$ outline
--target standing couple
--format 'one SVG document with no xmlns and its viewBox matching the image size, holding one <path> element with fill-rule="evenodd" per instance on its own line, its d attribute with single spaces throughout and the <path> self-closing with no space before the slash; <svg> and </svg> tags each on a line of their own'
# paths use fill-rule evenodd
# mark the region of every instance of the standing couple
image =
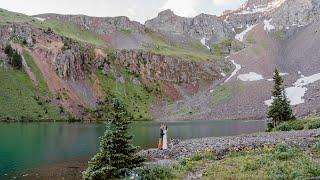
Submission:
<svg viewBox="0 0 320 180">
<path fill-rule="evenodd" d="M 168 145 L 167 138 L 168 127 L 165 124 L 161 124 L 160 129 L 160 137 L 158 147 L 159 150 L 164 150 L 168 149 Z"/>
</svg>

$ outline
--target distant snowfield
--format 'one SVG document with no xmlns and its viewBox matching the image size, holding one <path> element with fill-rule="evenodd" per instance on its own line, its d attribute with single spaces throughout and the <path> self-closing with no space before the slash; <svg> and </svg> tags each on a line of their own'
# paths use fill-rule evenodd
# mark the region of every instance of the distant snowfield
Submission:
<svg viewBox="0 0 320 180">
<path fill-rule="evenodd" d="M 257 24 L 255 25 L 247 26 L 247 29 L 240 33 L 235 36 L 236 39 L 242 42 L 243 42 L 244 38 L 244 36 L 254 28 Z"/>
<path fill-rule="evenodd" d="M 286 88 L 285 91 L 287 95 L 291 105 L 296 105 L 305 103 L 305 101 L 303 98 L 308 89 L 304 86 L 306 86 L 320 80 L 320 73 L 309 76 L 303 76 L 296 81 L 293 85 L 293 87 Z M 269 106 L 271 105 L 273 101 L 272 98 L 269 100 L 265 101 L 265 104 Z"/>
<path fill-rule="evenodd" d="M 210 50 L 210 48 L 207 44 L 206 46 L 206 40 L 208 40 L 204 37 L 199 41 L 201 42 L 203 46 L 208 47 L 206 48 Z"/>
<path fill-rule="evenodd" d="M 231 61 L 235 66 L 236 68 L 235 69 L 231 74 L 225 81 L 225 83 L 229 81 L 232 77 L 236 75 L 239 70 L 241 69 L 241 65 L 240 65 L 234 62 L 236 61 L 232 60 Z"/>
<path fill-rule="evenodd" d="M 45 18 L 35 17 L 34 18 L 36 19 L 43 22 L 43 21 L 47 20 Z"/>
<path fill-rule="evenodd" d="M 289 73 L 279 73 L 280 76 L 284 76 L 289 75 Z"/>
<path fill-rule="evenodd" d="M 242 81 L 256 81 L 264 79 L 263 76 L 254 72 L 251 72 L 247 74 L 241 74 L 238 76 L 238 80 L 239 79 Z"/>
<path fill-rule="evenodd" d="M 275 26 L 274 26 L 270 24 L 272 20 L 272 18 L 268 20 L 264 20 L 264 30 L 266 31 L 270 31 L 275 29 Z"/>
</svg>

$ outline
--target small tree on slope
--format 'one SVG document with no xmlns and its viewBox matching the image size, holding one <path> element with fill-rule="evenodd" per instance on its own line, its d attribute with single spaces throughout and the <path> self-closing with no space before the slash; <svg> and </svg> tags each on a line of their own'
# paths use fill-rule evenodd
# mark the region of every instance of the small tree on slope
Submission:
<svg viewBox="0 0 320 180">
<path fill-rule="evenodd" d="M 277 69 L 275 69 L 274 75 L 273 79 L 275 84 L 272 92 L 273 100 L 268 112 L 268 118 L 272 118 L 273 127 L 276 127 L 279 123 L 293 119 L 292 110 L 290 105 L 290 101 L 288 99 L 286 95 L 286 93 L 283 87 L 283 80 L 279 73 Z"/>
<path fill-rule="evenodd" d="M 131 117 L 124 108 L 122 103 L 118 100 L 114 98 L 112 101 L 114 109 L 114 112 L 112 112 L 113 118 L 109 120 L 106 124 L 106 130 L 103 136 L 101 137 L 100 148 L 99 152 L 89 161 L 89 165 L 87 169 L 83 174 L 83 179 L 97 180 L 112 179 L 116 179 L 127 176 L 133 168 L 140 167 L 144 159 L 136 154 L 136 150 L 137 148 L 130 144 L 132 136 L 127 135 L 128 126 L 130 123 L 132 118 Z"/>
</svg>

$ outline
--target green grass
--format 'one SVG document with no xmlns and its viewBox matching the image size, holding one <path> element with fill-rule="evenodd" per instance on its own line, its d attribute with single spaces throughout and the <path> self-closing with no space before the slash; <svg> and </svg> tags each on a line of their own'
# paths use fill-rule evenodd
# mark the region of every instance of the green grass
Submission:
<svg viewBox="0 0 320 180">
<path fill-rule="evenodd" d="M 62 36 L 67 37 L 73 39 L 77 41 L 83 42 L 91 44 L 98 46 L 105 46 L 106 44 L 98 34 L 91 32 L 87 30 L 82 29 L 78 26 L 70 22 L 62 22 L 55 20 L 49 20 L 44 23 L 44 26 L 50 27 L 54 32 Z"/>
<path fill-rule="evenodd" d="M 262 148 L 255 149 L 247 148 L 240 152 L 234 152 L 222 160 L 218 160 L 208 152 L 203 154 L 196 154 L 191 157 L 184 159 L 177 164 L 168 166 L 158 166 L 157 168 L 148 170 L 143 172 L 148 175 L 152 175 L 152 177 L 162 177 L 159 179 L 181 179 L 185 178 L 187 174 L 196 170 L 200 171 L 202 175 L 201 179 L 209 180 L 216 179 L 237 179 L 241 180 L 252 179 L 307 179 L 320 176 L 320 141 L 309 148 L 305 150 L 280 144 L 273 146 L 265 146 Z"/>
<path fill-rule="evenodd" d="M 229 157 L 216 163 L 210 168 L 204 172 L 205 176 L 203 179 L 273 179 L 307 179 L 312 177 L 316 177 L 320 175 L 320 163 L 319 159 L 320 151 L 318 150 L 311 150 L 303 151 L 297 148 L 292 147 L 288 147 L 284 145 L 278 145 L 275 147 L 270 149 L 269 147 L 260 150 L 256 150 L 239 153 Z M 312 157 L 316 156 L 316 158 Z"/>
<path fill-rule="evenodd" d="M 306 129 L 304 130 L 316 129 L 320 128 L 320 117 L 315 116 L 313 117 L 306 117 L 305 119 L 301 120 L 293 120 L 285 122 L 284 122 L 280 124 L 275 128 L 271 131 L 288 131 L 297 130 L 301 130 Z"/>
<path fill-rule="evenodd" d="M 164 38 L 164 37 L 157 33 L 149 32 L 148 34 L 151 39 L 152 39 L 153 43 L 146 45 L 146 49 L 147 48 L 149 52 L 157 53 L 162 55 L 175 57 L 183 60 L 200 61 L 206 61 L 214 59 L 220 59 L 220 57 L 215 56 L 209 53 L 211 52 L 199 42 L 195 41 L 191 41 L 184 43 L 174 43 L 170 42 Z"/>
<path fill-rule="evenodd" d="M 221 57 L 221 58 L 226 56 L 229 55 L 231 50 L 235 51 L 236 52 L 241 50 L 242 48 L 243 50 L 243 44 L 241 42 L 230 39 L 224 39 L 216 43 L 211 45 L 211 49 L 213 50 L 213 55 L 218 56 L 216 57 Z"/>
<path fill-rule="evenodd" d="M 232 40 L 228 39 L 226 39 L 219 42 L 220 43 L 213 44 L 211 48 L 213 49 L 213 54 L 219 57 L 223 57 L 229 54 L 230 53 L 225 51 L 228 49 L 231 49 L 232 44 Z"/>
<path fill-rule="evenodd" d="M 120 31 L 124 34 L 129 35 L 133 32 L 129 29 L 121 29 Z"/>
<path fill-rule="evenodd" d="M 47 84 L 43 78 L 42 74 L 40 70 L 34 61 L 31 55 L 25 49 L 23 52 L 23 56 L 25 59 L 27 64 L 30 68 L 31 70 L 34 74 L 38 83 L 37 89 L 38 89 L 42 96 L 43 95 L 48 95 L 49 91 Z"/>
<path fill-rule="evenodd" d="M 281 30 L 277 31 L 276 31 L 271 34 L 272 37 L 278 40 L 280 40 L 284 38 L 285 37 L 285 33 Z"/>
<path fill-rule="evenodd" d="M 14 13 L 0 8 L 0 25 L 4 25 L 12 23 L 18 23 L 31 22 L 32 20 L 33 19 L 28 16 L 23 14 L 18 13 Z"/>
<path fill-rule="evenodd" d="M 252 33 L 250 33 L 247 37 L 247 42 L 251 44 L 255 44 L 257 42 L 254 37 Z"/>
<path fill-rule="evenodd" d="M 197 169 L 204 168 L 207 164 L 209 162 L 213 162 L 214 158 L 214 157 L 211 152 L 200 154 L 197 153 L 190 157 L 185 158 L 181 160 L 178 164 L 162 166 L 158 166 L 152 169 L 148 168 L 142 168 L 138 173 L 142 180 L 157 179 L 165 180 L 182 179 L 189 173 L 194 171 Z"/>
<path fill-rule="evenodd" d="M 54 120 L 58 120 L 62 119 L 60 114 L 60 110 L 57 106 L 53 105 L 48 102 L 43 102 L 35 99 L 36 90 L 35 86 L 29 78 L 27 74 L 21 71 L 13 70 L 9 70 L 5 71 L 0 69 L 0 120 L 42 120 L 47 119 Z"/>
<path fill-rule="evenodd" d="M 234 95 L 244 90 L 244 87 L 242 83 L 240 82 L 236 82 L 236 83 L 224 85 L 219 86 L 214 89 L 214 91 L 211 96 L 211 103 L 212 105 L 216 105 L 222 102 L 226 101 L 232 97 Z"/>
<path fill-rule="evenodd" d="M 124 103 L 126 108 L 128 112 L 132 114 L 135 120 L 152 120 L 153 118 L 149 113 L 149 109 L 150 105 L 153 100 L 152 91 L 156 90 L 160 91 L 155 85 L 154 89 L 149 89 L 145 88 L 141 85 L 136 85 L 132 83 L 132 78 L 135 78 L 135 76 L 131 74 L 124 69 L 117 67 L 115 67 L 118 73 L 118 77 L 122 76 L 125 82 L 123 83 L 117 81 L 115 77 L 111 73 L 103 76 L 102 72 L 98 72 L 97 75 L 99 79 L 101 86 L 105 92 L 118 98 Z"/>
<path fill-rule="evenodd" d="M 53 31 L 59 35 L 73 39 L 82 42 L 102 47 L 106 47 L 106 44 L 99 35 L 93 32 L 86 30 L 85 30 L 74 24 L 70 22 L 60 22 L 56 20 L 53 20 L 42 22 L 26 15 L 8 11 L 3 9 L 0 9 L 0 25 L 3 25 L 15 23 L 28 23 L 34 26 L 34 27 L 41 28 L 41 29 L 46 30 L 47 30 L 49 26 Z"/>
</svg>

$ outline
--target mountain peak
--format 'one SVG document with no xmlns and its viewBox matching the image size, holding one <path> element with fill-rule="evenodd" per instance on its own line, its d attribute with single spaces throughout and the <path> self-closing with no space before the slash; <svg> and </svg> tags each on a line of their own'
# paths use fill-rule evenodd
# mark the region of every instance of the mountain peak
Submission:
<svg viewBox="0 0 320 180">
<path fill-rule="evenodd" d="M 176 15 L 171 9 L 167 9 L 158 13 L 158 16 L 176 16 Z"/>
</svg>

